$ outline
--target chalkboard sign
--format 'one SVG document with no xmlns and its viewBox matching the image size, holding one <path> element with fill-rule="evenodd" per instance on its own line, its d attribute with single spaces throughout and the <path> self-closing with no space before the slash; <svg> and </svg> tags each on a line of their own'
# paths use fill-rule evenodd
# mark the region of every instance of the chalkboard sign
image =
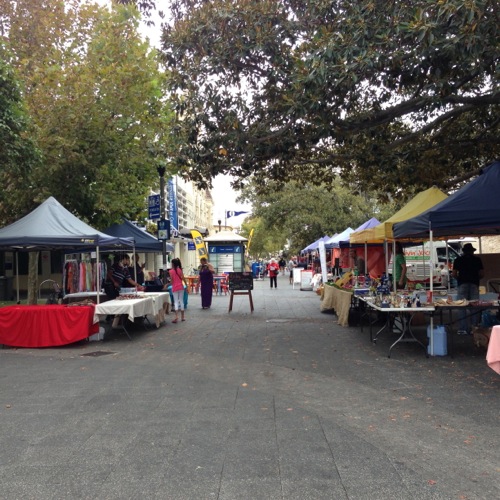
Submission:
<svg viewBox="0 0 500 500">
<path fill-rule="evenodd" d="M 253 276 L 251 272 L 232 272 L 228 274 L 229 290 L 233 291 L 242 290 L 253 290 Z"/>
</svg>

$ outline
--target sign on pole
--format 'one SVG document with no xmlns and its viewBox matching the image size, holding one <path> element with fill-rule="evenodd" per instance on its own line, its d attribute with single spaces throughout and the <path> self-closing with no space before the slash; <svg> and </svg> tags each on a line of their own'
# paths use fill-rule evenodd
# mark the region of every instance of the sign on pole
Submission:
<svg viewBox="0 0 500 500">
<path fill-rule="evenodd" d="M 148 197 L 148 218 L 151 220 L 156 220 L 160 219 L 160 205 L 161 203 L 160 198 L 160 194 L 156 195 L 152 195 Z"/>
<path fill-rule="evenodd" d="M 161 240 L 169 240 L 170 238 L 170 220 L 166 219 L 161 219 L 163 220 L 158 221 L 158 239 Z"/>
</svg>

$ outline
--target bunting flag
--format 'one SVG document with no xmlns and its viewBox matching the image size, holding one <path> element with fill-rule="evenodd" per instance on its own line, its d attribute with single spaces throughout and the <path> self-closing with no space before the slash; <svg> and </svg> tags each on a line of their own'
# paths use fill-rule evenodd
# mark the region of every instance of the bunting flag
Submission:
<svg viewBox="0 0 500 500">
<path fill-rule="evenodd" d="M 249 251 L 252 238 L 254 232 L 254 228 L 253 227 L 250 231 L 248 239 L 246 254 L 247 258 L 249 255 Z"/>
<path fill-rule="evenodd" d="M 226 211 L 226 218 L 235 217 L 233 216 L 238 216 L 240 215 L 250 213 L 247 211 Z"/>
<path fill-rule="evenodd" d="M 202 236 L 200 232 L 196 230 L 192 230 L 190 231 L 194 242 L 197 255 L 198 259 L 205 258 L 209 259 L 208 258 L 208 254 L 206 248 L 205 243 Z"/>
</svg>

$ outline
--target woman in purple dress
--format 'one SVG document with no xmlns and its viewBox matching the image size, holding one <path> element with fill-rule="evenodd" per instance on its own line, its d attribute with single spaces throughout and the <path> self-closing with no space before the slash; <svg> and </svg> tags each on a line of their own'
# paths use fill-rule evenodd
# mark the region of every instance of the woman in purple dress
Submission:
<svg viewBox="0 0 500 500">
<path fill-rule="evenodd" d="M 213 286 L 213 281 L 214 269 L 212 265 L 208 262 L 206 258 L 200 258 L 199 274 L 199 278 L 202 308 L 206 309 L 210 308 L 212 302 Z"/>
</svg>

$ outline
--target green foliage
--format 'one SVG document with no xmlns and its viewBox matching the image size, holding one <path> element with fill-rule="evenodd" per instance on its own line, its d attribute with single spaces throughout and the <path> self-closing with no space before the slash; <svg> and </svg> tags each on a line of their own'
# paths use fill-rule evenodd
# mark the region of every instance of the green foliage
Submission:
<svg viewBox="0 0 500 500">
<path fill-rule="evenodd" d="M 125 217 L 131 219 L 141 218 L 147 206 L 146 200 L 150 187 L 158 183 L 157 160 L 150 152 L 154 145 L 168 155 L 172 115 L 165 99 L 165 79 L 154 50 L 141 39 L 138 30 L 139 17 L 136 8 L 118 6 L 110 10 L 78 0 L 64 1 L 39 1 L 21 0 L 14 5 L 6 0 L 0 0 L 4 15 L 0 22 L 8 34 L 5 38 L 13 53 L 12 61 L 25 83 L 25 99 L 33 120 L 32 133 L 44 155 L 44 163 L 30 173 L 29 182 L 36 187 L 35 201 L 40 202 L 52 195 L 65 206 L 97 228 L 102 228 Z"/>
<path fill-rule="evenodd" d="M 249 254 L 251 260 L 265 259 L 272 255 L 276 255 L 284 246 L 286 243 L 286 236 L 283 232 L 274 230 L 268 227 L 263 219 L 259 217 L 252 217 L 247 219 L 243 222 L 241 234 L 248 239 L 252 228 L 254 232 L 250 241 Z"/>
<path fill-rule="evenodd" d="M 204 186 L 218 173 L 229 173 L 242 181 L 255 174 L 263 187 L 265 178 L 280 181 L 306 178 L 319 184 L 332 182 L 338 174 L 350 186 L 362 191 L 377 189 L 382 199 L 389 194 L 403 197 L 434 184 L 445 187 L 455 176 L 472 175 L 477 167 L 499 155 L 500 92 L 498 88 L 500 43 L 497 0 L 396 0 L 390 1 L 298 0 L 171 0 L 171 18 L 162 35 L 162 54 L 168 68 L 170 89 L 176 92 L 179 134 L 187 141 L 178 151 L 177 162 L 191 165 L 190 176 Z"/>
<path fill-rule="evenodd" d="M 30 201 L 34 190 L 26 181 L 30 176 L 31 171 L 39 162 L 39 152 L 34 143 L 28 136 L 29 117 L 23 102 L 20 85 L 12 67 L 5 63 L 6 49 L 0 45 L 0 187 L 0 227 L 14 220 L 17 214 L 27 211 L 32 207 Z M 25 196 L 19 197 L 21 191 Z"/>
<path fill-rule="evenodd" d="M 255 181 L 251 183 L 243 189 L 242 198 L 252 204 L 253 219 L 245 221 L 243 229 L 249 232 L 252 226 L 256 229 L 252 240 L 250 253 L 258 252 L 260 256 L 277 253 L 287 245 L 291 253 L 296 253 L 321 237 L 327 235 L 332 236 L 350 227 L 354 229 L 372 217 L 384 220 L 394 213 L 398 207 L 393 204 L 378 205 L 375 201 L 376 193 L 368 193 L 362 196 L 354 194 L 348 189 L 337 184 L 330 187 L 324 185 L 319 186 L 308 180 L 300 182 L 290 181 L 281 190 L 276 190 L 273 181 L 267 182 L 265 191 L 257 190 Z"/>
</svg>

